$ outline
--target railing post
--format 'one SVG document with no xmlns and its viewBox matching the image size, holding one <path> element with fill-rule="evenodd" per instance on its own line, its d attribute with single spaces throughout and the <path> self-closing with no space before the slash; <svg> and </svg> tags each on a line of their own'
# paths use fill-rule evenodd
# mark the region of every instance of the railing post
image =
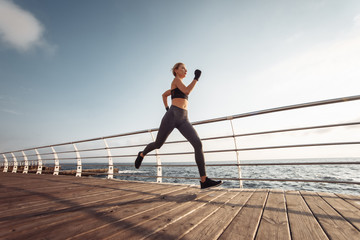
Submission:
<svg viewBox="0 0 360 240">
<path fill-rule="evenodd" d="M 27 174 L 28 172 L 29 167 L 28 163 L 28 159 L 24 151 L 22 151 L 22 152 L 24 159 L 25 163 L 23 171 L 23 174 Z"/>
<path fill-rule="evenodd" d="M 42 160 L 40 155 L 37 149 L 35 149 L 36 154 L 38 159 L 38 166 L 36 174 L 42 174 Z"/>
<path fill-rule="evenodd" d="M 108 174 L 107 179 L 113 179 L 114 170 L 113 163 L 112 155 L 107 142 L 105 138 L 103 138 L 103 142 L 104 141 L 108 156 Z"/>
<path fill-rule="evenodd" d="M 158 155 L 159 153 L 157 148 L 155 151 L 156 152 L 157 168 L 157 183 L 161 183 L 162 181 L 162 173 L 161 160 L 159 155 Z M 154 142 L 155 140 L 155 139 L 151 130 L 149 130 L 149 134 L 150 133 L 153 140 Z"/>
<path fill-rule="evenodd" d="M 13 160 L 14 165 L 13 166 L 12 173 L 17 173 L 18 163 L 16 158 L 14 154 L 15 153 L 11 153 Z"/>
<path fill-rule="evenodd" d="M 229 116 L 231 117 L 227 117 L 227 118 L 230 122 L 232 130 L 234 142 L 235 148 L 236 149 L 238 149 L 236 140 L 235 135 L 235 133 L 232 120 L 233 120 L 233 117 Z M 239 152 L 236 150 L 235 149 L 236 155 L 238 167 L 238 175 L 240 179 L 241 179 L 242 174 L 241 173 L 240 161 L 239 156 Z M 244 181 L 240 180 L 239 181 L 239 187 L 242 188 L 243 188 L 243 182 Z"/>
<path fill-rule="evenodd" d="M 53 175 L 59 175 L 59 161 L 58 156 L 54 148 L 54 147 L 51 146 L 52 151 L 54 156 L 54 160 L 55 162 Z"/>
<path fill-rule="evenodd" d="M 3 172 L 7 172 L 8 170 L 8 162 L 7 158 L 5 154 L 2 154 L 4 158 L 4 167 Z"/>
<path fill-rule="evenodd" d="M 82 169 L 82 164 L 80 154 L 75 144 L 73 142 L 73 146 L 75 150 L 77 162 L 76 178 L 77 177 L 81 177 Z"/>
</svg>

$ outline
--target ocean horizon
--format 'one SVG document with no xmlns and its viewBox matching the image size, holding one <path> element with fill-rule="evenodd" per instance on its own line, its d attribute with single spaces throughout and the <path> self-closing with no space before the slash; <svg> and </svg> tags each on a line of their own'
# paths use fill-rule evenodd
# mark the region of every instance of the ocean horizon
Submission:
<svg viewBox="0 0 360 240">
<path fill-rule="evenodd" d="M 241 166 L 241 178 L 280 179 L 297 179 L 312 180 L 335 181 L 360 182 L 360 164 L 342 164 L 338 165 L 289 165 Z M 243 180 L 243 189 L 266 189 L 299 190 L 338 193 L 356 195 L 360 195 L 360 186 L 356 184 L 328 183 L 306 182 L 256 181 L 252 180 Z M 150 182 L 156 182 L 156 178 L 147 176 L 156 176 L 156 162 L 144 162 L 140 169 L 136 169 L 132 166 L 133 162 L 127 161 L 118 162 L 114 160 L 114 168 L 119 169 L 114 174 L 114 179 L 143 181 Z M 163 165 L 193 165 L 191 166 L 162 167 L 162 175 L 169 177 L 179 177 L 181 178 L 163 178 L 161 182 L 168 183 L 175 183 L 199 185 L 199 180 L 195 179 L 183 179 L 182 177 L 199 178 L 198 171 L 194 161 L 190 162 L 162 162 Z M 291 159 L 251 160 L 241 160 L 240 163 L 247 164 L 272 163 L 285 163 L 326 162 L 360 162 L 360 158 L 309 158 L 307 159 Z M 206 166 L 207 177 L 214 178 L 239 178 L 238 171 L 236 166 Z M 83 163 L 83 169 L 104 169 L 108 168 L 107 163 L 101 162 Z M 239 181 L 225 180 L 222 186 L 224 188 L 239 188 Z M 206 165 L 217 164 L 236 164 L 236 161 L 207 161 Z M 76 169 L 73 164 L 61 164 L 61 170 L 72 170 Z M 106 178 L 107 174 L 101 173 L 92 177 Z M 129 166 L 119 166 L 121 165 L 131 165 Z"/>
</svg>

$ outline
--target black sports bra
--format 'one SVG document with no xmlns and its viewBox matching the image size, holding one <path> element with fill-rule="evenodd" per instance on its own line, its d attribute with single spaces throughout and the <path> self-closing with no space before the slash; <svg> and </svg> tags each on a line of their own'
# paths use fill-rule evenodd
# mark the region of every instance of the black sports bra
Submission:
<svg viewBox="0 0 360 240">
<path fill-rule="evenodd" d="M 187 95 L 180 90 L 179 88 L 174 88 L 176 89 L 172 89 L 171 92 L 171 99 L 178 98 L 188 99 L 188 95 Z"/>
</svg>

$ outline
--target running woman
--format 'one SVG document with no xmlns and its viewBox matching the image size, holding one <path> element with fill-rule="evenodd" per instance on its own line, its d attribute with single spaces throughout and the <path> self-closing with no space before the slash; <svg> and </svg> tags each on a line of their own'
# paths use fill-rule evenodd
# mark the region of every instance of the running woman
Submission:
<svg viewBox="0 0 360 240">
<path fill-rule="evenodd" d="M 167 111 L 163 118 L 155 141 L 147 145 L 143 151 L 139 152 L 136 160 L 135 161 L 135 168 L 139 168 L 144 158 L 147 154 L 155 149 L 159 149 L 163 145 L 167 138 L 176 127 L 180 132 L 191 144 L 194 148 L 195 152 L 195 159 L 199 172 L 201 181 L 200 182 L 201 189 L 218 186 L 222 184 L 222 181 L 216 181 L 212 180 L 206 176 L 204 157 L 201 141 L 196 131 L 189 121 L 187 109 L 188 101 L 188 96 L 198 82 L 201 75 L 201 70 L 195 70 L 195 76 L 192 82 L 187 86 L 184 85 L 183 80 L 186 77 L 187 71 L 185 64 L 181 63 L 176 63 L 172 69 L 172 72 L 175 78 L 173 80 L 171 84 L 171 88 L 162 94 L 164 104 Z M 171 94 L 172 104 L 169 109 L 167 99 Z"/>
</svg>

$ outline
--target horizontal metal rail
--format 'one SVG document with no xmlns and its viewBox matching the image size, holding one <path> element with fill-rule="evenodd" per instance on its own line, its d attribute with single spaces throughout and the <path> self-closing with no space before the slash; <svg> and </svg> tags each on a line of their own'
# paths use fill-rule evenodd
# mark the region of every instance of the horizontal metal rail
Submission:
<svg viewBox="0 0 360 240">
<path fill-rule="evenodd" d="M 201 141 L 205 141 L 223 139 L 237 137 L 243 137 L 248 136 L 261 135 L 279 133 L 297 131 L 309 130 L 325 128 L 340 127 L 359 125 L 360 125 L 360 122 L 351 122 L 349 123 L 332 124 L 328 125 L 322 125 L 306 127 L 297 128 L 283 129 L 267 131 L 259 132 L 248 133 L 232 135 L 219 136 L 215 137 L 201 138 Z M 109 149 L 120 149 L 127 148 L 140 147 L 144 147 L 148 144 L 139 144 L 135 145 L 129 145 L 113 147 L 109 147 Z M 172 144 L 185 143 L 188 141 L 186 140 L 179 140 L 175 141 L 168 141 L 163 144 Z M 106 148 L 93 148 L 95 149 L 90 149 L 78 150 L 79 152 L 94 151 L 102 150 L 106 150 Z M 71 151 L 63 151 L 57 152 L 57 154 L 70 153 L 75 153 L 74 149 Z M 40 155 L 51 155 L 54 153 L 43 153 Z M 33 156 L 38 156 L 35 154 L 33 155 L 27 155 L 28 157 Z"/>
<path fill-rule="evenodd" d="M 106 150 L 106 148 L 96 148 L 92 149 L 82 149 L 84 150 L 78 149 L 78 152 L 86 152 L 91 151 Z M 76 153 L 76 151 L 72 150 L 70 151 L 61 151 L 57 152 L 57 154 L 72 153 Z M 41 155 L 53 155 L 52 151 L 50 154 L 50 152 L 48 153 L 41 153 Z M 26 155 L 29 157 L 34 156 L 38 156 L 35 154 L 31 155 Z"/>
<path fill-rule="evenodd" d="M 222 166 L 226 167 L 241 166 L 271 166 L 292 165 L 356 165 L 360 164 L 360 162 L 351 162 L 347 161 L 345 162 L 307 162 L 281 163 L 247 163 L 235 164 L 237 163 L 231 164 L 206 164 L 207 167 L 215 167 Z M 195 164 L 163 164 L 159 165 L 143 164 L 142 167 L 159 167 L 157 166 L 166 167 L 197 167 L 197 165 Z M 131 164 L 116 164 L 113 166 L 118 167 L 132 167 L 135 165 Z"/>
<path fill-rule="evenodd" d="M 229 152 L 244 151 L 265 150 L 279 149 L 288 148 L 314 147 L 334 146 L 339 145 L 355 145 L 360 144 L 360 142 L 335 142 L 331 143 L 322 143 L 306 144 L 290 145 L 270 146 L 262 147 L 246 148 L 230 149 L 216 150 L 212 150 L 204 151 L 204 153 L 224 153 Z M 193 154 L 193 152 L 174 152 L 172 153 L 147 154 L 149 155 L 146 156 L 157 156 L 155 155 L 161 156 L 182 155 L 186 155 Z M 131 154 L 129 155 L 114 155 L 111 157 L 116 158 L 133 158 L 137 156 L 138 155 Z M 107 156 L 90 156 L 86 157 L 82 157 L 82 159 L 96 159 L 107 158 Z M 59 158 L 59 160 L 74 160 L 77 158 L 72 157 L 70 158 Z M 41 159 L 44 160 L 50 161 L 54 159 L 53 158 L 49 159 Z"/>
<path fill-rule="evenodd" d="M 352 101 L 356 100 L 360 100 L 360 95 L 355 95 L 357 96 L 352 96 L 319 101 L 312 102 L 292 105 L 256 111 L 235 115 L 230 116 L 211 119 L 202 121 L 192 122 L 192 125 L 198 125 L 217 122 L 233 119 L 243 118 L 248 117 L 278 112 L 297 109 L 317 106 Z M 153 128 L 153 129 L 137 131 L 127 133 L 112 135 L 104 137 L 100 137 L 89 139 L 76 141 L 57 144 L 42 146 L 36 148 L 36 149 L 48 148 L 60 146 L 69 145 L 88 142 L 93 141 L 99 141 L 105 139 L 141 134 L 148 133 L 149 131 L 153 132 L 158 130 L 158 128 Z M 1 154 L 13 153 L 23 151 L 27 151 L 35 149 L 35 148 L 27 148 L 29 149 L 25 149 L 0 153 Z"/>
<path fill-rule="evenodd" d="M 289 148 L 314 147 L 332 146 L 339 145 L 353 145 L 360 144 L 360 142 L 336 142 L 332 143 L 323 143 L 305 144 L 291 145 L 271 146 L 264 147 L 244 148 L 232 149 L 216 150 L 212 150 L 204 151 L 204 153 L 223 153 L 227 152 L 244 151 L 265 150 Z M 171 153 L 159 153 L 158 156 L 184 155 L 193 154 L 193 152 L 175 152 Z M 138 156 L 136 155 L 115 155 L 112 157 L 117 158 L 131 158 Z M 155 156 L 155 154 L 149 154 L 146 156 Z"/>
<path fill-rule="evenodd" d="M 289 148 L 313 147 L 333 146 L 338 145 L 349 145 L 360 144 L 360 142 L 336 142 L 332 143 L 322 143 L 306 144 L 290 145 L 272 146 L 262 147 L 246 148 L 230 149 L 220 150 L 216 150 L 204 151 L 204 153 L 223 153 L 227 152 L 244 151 L 264 150 L 276 149 Z M 180 152 L 176 153 L 167 153 L 157 154 L 160 155 L 164 155 L 162 156 L 171 155 L 182 155 L 191 154 L 194 152 Z M 124 156 L 126 155 L 122 156 L 120 157 L 126 157 Z"/>
<path fill-rule="evenodd" d="M 360 125 L 360 122 L 351 122 L 349 123 L 332 124 L 328 125 L 322 125 L 307 127 L 296 128 L 284 129 L 268 131 L 258 132 L 248 133 L 242 134 L 230 135 L 214 137 L 203 138 L 200 140 L 205 141 L 230 138 L 237 137 L 241 137 L 259 135 L 270 134 L 287 132 L 298 131 L 309 130 L 325 128 L 340 127 L 349 126 Z M 148 144 L 138 144 L 136 145 L 130 145 L 115 147 L 109 147 L 109 149 L 119 149 L 124 148 L 139 147 L 143 147 L 147 145 Z M 95 149 L 90 149 L 78 150 L 79 152 L 94 151 L 102 150 L 106 150 L 106 148 L 93 148 Z M 188 141 L 186 140 L 180 140 L 176 141 L 170 141 L 164 143 L 166 144 L 173 144 L 184 143 Z M 58 154 L 71 153 L 75 153 L 74 149 L 71 151 L 62 151 L 56 153 Z M 41 155 L 53 155 L 53 153 L 41 153 Z M 26 155 L 29 157 L 34 156 L 38 156 L 35 154 L 31 155 Z"/>
<path fill-rule="evenodd" d="M 224 117 L 207 120 L 194 122 L 191 124 L 195 125 L 198 125 L 207 123 L 211 123 L 223 121 L 231 119 L 235 119 L 248 117 L 278 112 L 297 109 L 311 107 L 323 105 L 334 104 L 334 103 L 347 102 L 356 100 L 360 100 L 360 95 L 356 95 L 356 96 L 345 97 L 319 101 L 312 102 L 299 104 L 292 105 L 280 107 L 267 109 L 265 110 L 256 111 L 240 114 L 227 117 Z"/>
<path fill-rule="evenodd" d="M 290 162 L 283 163 L 279 162 L 275 163 L 247 163 L 235 164 L 237 163 L 231 164 L 206 164 L 207 167 L 217 167 L 221 166 L 225 167 L 242 166 L 272 166 L 293 165 L 359 165 L 360 163 L 360 162 L 346 161 L 344 162 L 298 162 L 288 163 Z M 193 167 L 197 167 L 197 165 L 195 164 L 163 164 L 159 165 L 151 164 L 143 164 L 142 167 Z M 105 162 L 104 164 L 83 164 L 83 168 L 97 166 L 106 166 Z M 114 164 L 114 167 L 134 167 L 134 164 Z M 67 166 L 76 166 L 76 164 L 67 164 L 63 166 L 69 167 Z"/>
<path fill-rule="evenodd" d="M 360 122 L 352 122 L 348 123 L 344 123 L 327 125 L 322 125 L 307 127 L 296 128 L 284 129 L 268 131 L 258 132 L 249 133 L 232 135 L 219 136 L 215 137 L 201 138 L 201 141 L 205 141 L 223 139 L 237 137 L 260 135 L 279 133 L 297 131 L 309 130 L 325 128 L 350 126 L 359 125 L 360 125 Z M 111 147 L 108 149 L 118 149 L 125 148 L 140 147 L 144 147 L 148 145 L 146 144 L 138 144 L 136 145 L 130 145 L 115 147 Z M 172 144 L 185 143 L 188 141 L 186 140 L 179 140 L 175 141 L 168 141 L 163 144 Z"/>
</svg>

